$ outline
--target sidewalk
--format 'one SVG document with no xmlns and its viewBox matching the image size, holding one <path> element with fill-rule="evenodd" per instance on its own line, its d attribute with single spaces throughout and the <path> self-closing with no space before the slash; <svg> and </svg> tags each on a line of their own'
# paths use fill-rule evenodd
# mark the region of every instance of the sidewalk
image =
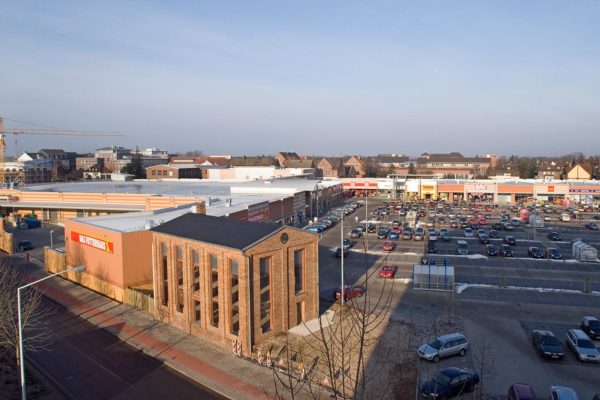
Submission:
<svg viewBox="0 0 600 400">
<path fill-rule="evenodd" d="M 233 399 L 264 399 L 273 389 L 273 376 L 271 370 L 234 355 L 230 352 L 200 338 L 188 334 L 169 325 L 156 320 L 149 314 L 131 306 L 122 304 L 61 278 L 47 280 L 36 285 L 48 298 L 63 306 L 71 312 L 99 327 L 105 329 L 125 342 L 162 362 L 176 371 L 226 397 Z M 33 258 L 29 263 L 16 257 L 14 262 L 34 280 L 46 276 L 42 262 Z"/>
</svg>

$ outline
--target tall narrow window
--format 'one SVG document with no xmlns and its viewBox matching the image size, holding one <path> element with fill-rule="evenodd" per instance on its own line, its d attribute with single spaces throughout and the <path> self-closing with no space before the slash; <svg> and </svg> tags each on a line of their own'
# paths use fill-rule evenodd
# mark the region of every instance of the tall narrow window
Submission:
<svg viewBox="0 0 600 400">
<path fill-rule="evenodd" d="M 161 243 L 160 248 L 161 246 L 161 260 L 162 258 L 161 266 L 162 272 L 161 276 L 162 280 L 162 295 L 161 297 L 163 306 L 167 306 L 169 299 L 168 292 L 169 294 L 168 287 L 168 251 L 166 243 Z"/>
<path fill-rule="evenodd" d="M 180 246 L 176 246 L 176 265 L 177 287 L 177 312 L 183 312 L 184 305 L 183 298 L 183 251 Z"/>
<path fill-rule="evenodd" d="M 231 285 L 231 334 L 237 335 L 239 331 L 239 279 L 238 262 L 233 260 L 230 261 Z"/>
<path fill-rule="evenodd" d="M 304 290 L 304 251 L 305 250 L 302 249 L 294 251 L 294 268 L 295 290 L 296 293 L 300 292 Z"/>
<path fill-rule="evenodd" d="M 200 254 L 199 250 L 193 250 L 192 252 L 193 274 L 193 289 L 194 293 L 196 293 L 200 291 Z"/>
<path fill-rule="evenodd" d="M 212 290 L 211 297 L 212 295 L 211 304 L 211 323 L 214 327 L 219 325 L 219 282 L 218 261 L 218 257 L 214 255 L 210 255 L 211 275 L 211 286 Z"/>
<path fill-rule="evenodd" d="M 260 258 L 260 308 L 261 328 L 262 332 L 267 332 L 272 328 L 271 323 L 271 310 L 270 269 L 270 258 Z"/>
<path fill-rule="evenodd" d="M 194 307 L 194 322 L 199 322 L 201 318 L 201 305 L 200 301 L 196 300 L 193 301 Z"/>
</svg>

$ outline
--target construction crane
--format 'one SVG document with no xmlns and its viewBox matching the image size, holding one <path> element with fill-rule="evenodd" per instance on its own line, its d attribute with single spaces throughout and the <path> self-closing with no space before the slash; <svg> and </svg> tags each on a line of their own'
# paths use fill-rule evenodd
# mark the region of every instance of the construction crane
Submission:
<svg viewBox="0 0 600 400">
<path fill-rule="evenodd" d="M 13 135 L 15 138 L 15 149 L 16 147 L 16 140 L 19 135 L 40 135 L 63 136 L 114 136 L 124 136 L 123 134 L 111 132 L 102 132 L 82 131 L 55 129 L 30 129 L 26 130 L 22 129 L 12 129 L 8 130 L 4 129 L 4 118 L 0 117 L 0 186 L 6 183 L 5 163 L 6 159 L 6 143 L 5 139 L 6 135 Z M 22 121 L 11 120 L 7 118 L 5 119 L 16 122 L 20 122 Z"/>
</svg>

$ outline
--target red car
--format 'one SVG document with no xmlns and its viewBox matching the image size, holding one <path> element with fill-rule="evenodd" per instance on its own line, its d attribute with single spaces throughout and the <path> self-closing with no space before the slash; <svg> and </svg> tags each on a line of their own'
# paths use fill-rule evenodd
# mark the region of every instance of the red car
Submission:
<svg viewBox="0 0 600 400">
<path fill-rule="evenodd" d="M 401 234 L 401 228 L 398 226 L 394 226 L 392 229 L 392 231 L 397 232 L 395 233 Z"/>
<path fill-rule="evenodd" d="M 364 294 L 365 290 L 362 287 L 346 285 L 344 287 L 344 302 L 353 298 L 360 297 Z M 341 296 L 341 288 L 338 288 L 334 293 L 334 299 L 338 300 Z"/>
<path fill-rule="evenodd" d="M 385 278 L 394 278 L 396 272 L 398 268 L 394 265 L 389 264 L 385 264 L 382 268 L 380 272 L 380 277 Z"/>
<path fill-rule="evenodd" d="M 388 241 L 384 243 L 383 248 L 384 251 L 393 251 L 395 249 L 396 245 L 394 242 L 390 242 Z"/>
</svg>

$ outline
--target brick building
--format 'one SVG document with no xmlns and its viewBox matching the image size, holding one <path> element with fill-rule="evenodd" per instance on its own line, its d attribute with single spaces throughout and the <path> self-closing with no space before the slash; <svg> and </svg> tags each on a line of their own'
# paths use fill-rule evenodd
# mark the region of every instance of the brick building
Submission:
<svg viewBox="0 0 600 400">
<path fill-rule="evenodd" d="M 197 214 L 187 214 L 154 228 L 153 249 L 154 291 L 158 309 L 157 315 L 177 327 L 191 334 L 201 336 L 230 349 L 232 342 L 241 344 L 242 352 L 247 355 L 251 352 L 254 345 L 271 336 L 284 331 L 304 321 L 316 318 L 319 314 L 318 265 L 318 236 L 296 228 L 280 227 L 269 224 L 243 222 Z"/>
<path fill-rule="evenodd" d="M 160 179 L 201 179 L 201 172 L 198 166 L 193 164 L 164 164 L 162 165 L 157 165 L 146 168 L 146 177 L 151 180 Z"/>
<path fill-rule="evenodd" d="M 345 177 L 346 171 L 343 162 L 342 158 L 333 158 L 323 158 L 317 162 L 316 166 L 317 170 L 317 176 L 325 178 L 338 178 Z"/>
</svg>

